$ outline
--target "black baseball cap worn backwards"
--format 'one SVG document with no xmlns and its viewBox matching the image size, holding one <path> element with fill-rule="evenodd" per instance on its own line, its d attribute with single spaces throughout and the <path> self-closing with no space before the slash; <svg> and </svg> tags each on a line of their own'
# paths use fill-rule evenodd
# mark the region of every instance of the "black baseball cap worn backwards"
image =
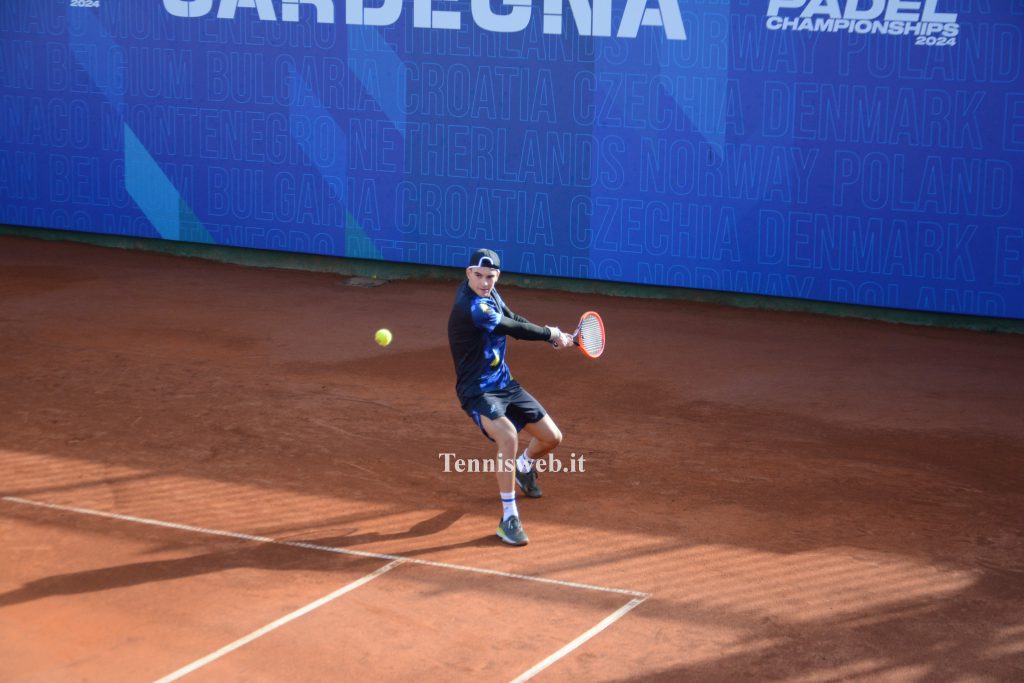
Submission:
<svg viewBox="0 0 1024 683">
<path fill-rule="evenodd" d="M 489 249 L 477 249 L 472 254 L 469 261 L 468 267 L 485 267 L 497 270 L 501 270 L 500 259 L 496 253 Z"/>
</svg>

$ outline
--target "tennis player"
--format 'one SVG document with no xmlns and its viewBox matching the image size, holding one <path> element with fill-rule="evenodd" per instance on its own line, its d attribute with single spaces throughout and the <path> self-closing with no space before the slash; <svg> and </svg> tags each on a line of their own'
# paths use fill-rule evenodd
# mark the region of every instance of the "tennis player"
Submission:
<svg viewBox="0 0 1024 683">
<path fill-rule="evenodd" d="M 572 337 L 553 326 L 539 326 L 512 312 L 503 301 L 495 287 L 501 272 L 500 258 L 493 250 L 477 249 L 471 256 L 466 272 L 467 279 L 458 287 L 448 323 L 448 336 L 456 373 L 456 392 L 463 409 L 497 447 L 495 466 L 503 510 L 497 533 L 501 540 L 512 545 L 526 545 L 528 538 L 521 524 L 517 508 L 515 487 L 517 483 L 527 497 L 541 497 L 534 460 L 558 446 L 563 435 L 540 403 L 514 380 L 506 363 L 506 336 L 524 340 L 550 342 L 556 350 L 572 346 Z M 506 465 L 518 452 L 519 431 L 525 431 L 531 437 L 527 447 L 515 460 L 514 468 Z"/>
</svg>

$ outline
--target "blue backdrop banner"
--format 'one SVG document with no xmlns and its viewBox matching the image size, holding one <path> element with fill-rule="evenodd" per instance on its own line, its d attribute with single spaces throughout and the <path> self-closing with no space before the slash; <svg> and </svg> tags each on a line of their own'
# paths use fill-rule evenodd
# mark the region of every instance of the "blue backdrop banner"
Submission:
<svg viewBox="0 0 1024 683">
<path fill-rule="evenodd" d="M 1024 31 L 1024 1 L 1006 0 L 5 0 L 0 6 L 0 221 L 19 225 L 459 267 L 474 247 L 495 248 L 509 271 L 773 295 L 931 311 L 1024 318 Z"/>
</svg>

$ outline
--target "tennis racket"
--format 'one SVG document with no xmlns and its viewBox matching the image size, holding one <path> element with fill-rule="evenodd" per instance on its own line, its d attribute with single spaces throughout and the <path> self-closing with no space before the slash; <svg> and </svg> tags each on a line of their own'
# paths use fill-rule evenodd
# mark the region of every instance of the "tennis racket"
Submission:
<svg viewBox="0 0 1024 683">
<path fill-rule="evenodd" d="M 578 326 L 572 337 L 574 344 L 579 347 L 582 353 L 589 358 L 594 359 L 598 358 L 604 351 L 606 340 L 603 322 L 599 314 L 593 311 L 588 311 L 581 316 Z"/>
</svg>

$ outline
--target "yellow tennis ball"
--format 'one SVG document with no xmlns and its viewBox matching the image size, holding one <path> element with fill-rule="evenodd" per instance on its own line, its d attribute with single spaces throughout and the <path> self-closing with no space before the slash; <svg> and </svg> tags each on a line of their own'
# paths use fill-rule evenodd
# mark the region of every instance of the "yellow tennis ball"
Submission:
<svg viewBox="0 0 1024 683">
<path fill-rule="evenodd" d="M 382 328 L 377 331 L 374 336 L 376 343 L 383 347 L 388 346 L 392 340 L 392 333 L 387 328 Z"/>
</svg>

